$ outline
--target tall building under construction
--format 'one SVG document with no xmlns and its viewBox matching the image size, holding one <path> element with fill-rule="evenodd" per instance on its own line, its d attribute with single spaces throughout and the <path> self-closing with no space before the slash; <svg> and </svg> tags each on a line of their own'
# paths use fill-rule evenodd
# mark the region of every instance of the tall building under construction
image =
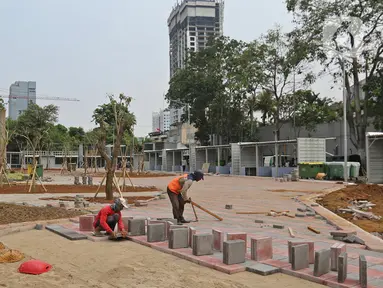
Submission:
<svg viewBox="0 0 383 288">
<path fill-rule="evenodd" d="M 183 68 L 185 57 L 190 49 L 192 51 L 197 51 L 202 48 L 206 47 L 207 42 L 210 37 L 219 36 L 223 35 L 224 4 L 224 0 L 184 0 L 174 6 L 168 19 L 169 37 L 170 43 L 169 48 L 170 70 L 170 77 L 172 77 L 178 68 Z"/>
<path fill-rule="evenodd" d="M 222 36 L 223 32 L 224 10 L 224 0 L 183 0 L 174 6 L 168 19 L 169 37 L 169 50 L 170 74 L 171 78 L 177 70 L 185 67 L 185 59 L 189 51 L 197 51 L 206 47 L 209 38 L 213 37 Z M 170 124 L 176 123 L 181 121 L 181 116 L 184 108 L 176 109 L 171 108 L 170 111 Z"/>
</svg>

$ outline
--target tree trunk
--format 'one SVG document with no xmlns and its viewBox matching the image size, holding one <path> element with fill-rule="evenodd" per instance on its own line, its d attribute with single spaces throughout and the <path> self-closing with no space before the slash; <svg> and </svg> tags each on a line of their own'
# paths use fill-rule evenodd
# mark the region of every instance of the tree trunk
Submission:
<svg viewBox="0 0 383 288">
<path fill-rule="evenodd" d="M 86 177 L 87 174 L 88 162 L 87 160 L 88 150 L 85 146 L 84 153 L 84 173 Z"/>
<path fill-rule="evenodd" d="M 106 168 L 107 168 L 106 177 L 106 185 L 105 189 L 106 197 L 107 200 L 113 200 L 113 181 L 114 177 L 115 169 L 113 169 L 111 161 L 109 162 L 111 163 L 107 163 Z"/>
</svg>

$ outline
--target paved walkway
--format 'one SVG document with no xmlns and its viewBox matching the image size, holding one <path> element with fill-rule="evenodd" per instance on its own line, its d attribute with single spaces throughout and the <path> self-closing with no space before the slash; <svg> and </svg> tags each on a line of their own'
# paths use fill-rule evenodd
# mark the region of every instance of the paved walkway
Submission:
<svg viewBox="0 0 383 288">
<path fill-rule="evenodd" d="M 246 178 L 209 176 L 199 183 L 194 183 L 190 190 L 189 195 L 196 202 L 225 219 L 221 222 L 197 208 L 195 208 L 200 222 L 192 222 L 189 226 L 196 227 L 198 231 L 204 232 L 216 228 L 224 232 L 246 232 L 250 236 L 273 236 L 274 259 L 268 263 L 285 269 L 285 273 L 290 273 L 288 265 L 287 241 L 292 239 L 289 234 L 287 227 L 292 228 L 296 237 L 315 241 L 315 250 L 325 249 L 338 242 L 332 239 L 329 232 L 336 229 L 326 221 L 315 217 L 291 218 L 283 216 L 275 217 L 260 215 L 246 215 L 236 214 L 236 211 L 268 212 L 272 209 L 277 211 L 290 210 L 292 214 L 297 213 L 297 208 L 304 207 L 293 199 L 300 195 L 316 194 L 321 191 L 340 188 L 340 184 L 304 181 L 298 182 L 277 182 L 271 179 L 257 178 Z M 361 245 L 347 244 L 347 250 L 349 259 L 348 266 L 348 281 L 342 287 L 355 287 L 359 278 L 359 268 L 358 259 L 359 255 L 366 255 L 369 267 L 369 281 L 370 287 L 383 287 L 383 254 L 366 250 Z M 158 218 L 172 218 L 170 201 L 168 199 L 149 202 L 149 207 L 132 207 L 129 211 L 124 211 L 124 215 L 128 216 Z M 331 286 L 336 285 L 336 273 L 332 272 L 316 280 L 312 275 L 313 265 L 306 271 L 301 273 L 299 277 Z M 152 179 L 134 179 L 135 184 L 155 185 L 164 190 L 171 177 Z M 193 220 L 194 216 L 191 206 L 187 205 L 185 211 L 185 218 Z M 312 226 L 322 233 L 316 234 L 308 230 L 307 226 Z M 285 229 L 276 229 L 271 226 L 275 224 L 283 225 Z M 225 204 L 234 205 L 232 210 L 225 209 Z M 264 220 L 264 224 L 253 223 L 255 219 Z"/>
</svg>

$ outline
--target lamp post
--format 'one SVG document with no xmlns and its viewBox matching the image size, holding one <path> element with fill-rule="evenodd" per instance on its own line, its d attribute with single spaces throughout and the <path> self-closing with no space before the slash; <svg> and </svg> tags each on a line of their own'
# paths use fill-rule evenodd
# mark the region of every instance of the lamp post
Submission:
<svg viewBox="0 0 383 288">
<path fill-rule="evenodd" d="M 353 59 L 357 58 L 359 50 L 363 44 L 363 41 L 357 46 L 352 47 L 349 51 L 340 51 L 335 49 L 331 46 L 327 46 L 326 43 L 333 41 L 333 38 L 336 34 L 338 29 L 344 21 L 344 19 L 336 18 L 334 19 L 329 19 L 329 25 L 325 26 L 323 32 L 323 40 L 324 48 L 329 51 L 335 53 L 340 59 L 342 67 L 342 81 L 343 107 L 343 111 L 344 149 L 344 182 L 347 183 L 348 181 L 348 173 L 347 168 L 348 164 L 347 155 L 348 138 L 347 131 L 347 99 L 346 80 L 347 74 L 346 76 L 345 64 L 346 58 Z M 346 31 L 356 39 L 359 32 L 363 23 L 361 19 L 354 17 L 349 17 L 349 22 L 351 23 Z"/>
</svg>

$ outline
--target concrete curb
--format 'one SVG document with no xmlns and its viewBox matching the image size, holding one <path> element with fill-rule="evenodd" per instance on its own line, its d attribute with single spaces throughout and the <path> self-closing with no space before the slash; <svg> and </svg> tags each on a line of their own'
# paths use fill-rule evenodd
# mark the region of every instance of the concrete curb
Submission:
<svg viewBox="0 0 383 288">
<path fill-rule="evenodd" d="M 340 230 L 356 230 L 357 234 L 366 244 L 366 249 L 377 252 L 383 253 L 383 240 L 367 232 L 358 226 L 348 221 L 329 210 L 322 206 L 311 207 L 311 204 L 314 204 L 317 198 L 332 192 L 342 189 L 343 188 L 337 189 L 332 189 L 321 194 L 311 195 L 307 195 L 299 197 L 298 200 L 303 204 L 312 209 L 318 214 L 324 218 L 325 218 L 327 222 L 335 227 Z"/>
<path fill-rule="evenodd" d="M 0 225 L 0 237 L 2 237 L 10 234 L 32 230 L 35 228 L 36 224 L 41 224 L 44 226 L 50 224 L 55 224 L 59 223 L 72 221 L 74 218 L 60 218 L 62 219 L 57 219 L 49 220 L 25 222 L 18 223 L 14 223 L 2 225 Z"/>
</svg>

